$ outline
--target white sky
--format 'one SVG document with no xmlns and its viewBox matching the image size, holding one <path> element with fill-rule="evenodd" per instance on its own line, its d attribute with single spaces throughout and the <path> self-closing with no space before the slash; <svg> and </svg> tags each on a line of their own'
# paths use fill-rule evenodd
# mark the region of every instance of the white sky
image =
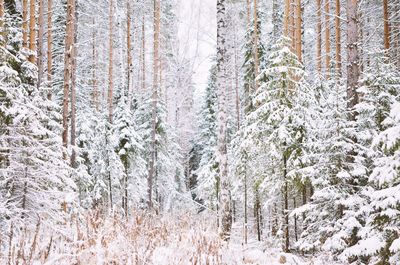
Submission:
<svg viewBox="0 0 400 265">
<path fill-rule="evenodd" d="M 178 8 L 179 26 L 178 35 L 181 44 L 180 50 L 184 55 L 187 58 L 194 62 L 194 69 L 195 73 L 193 81 L 197 90 L 202 90 L 206 85 L 208 76 L 208 72 L 211 66 L 211 63 L 210 59 L 214 56 L 216 49 L 216 0 L 178 0 Z"/>
</svg>

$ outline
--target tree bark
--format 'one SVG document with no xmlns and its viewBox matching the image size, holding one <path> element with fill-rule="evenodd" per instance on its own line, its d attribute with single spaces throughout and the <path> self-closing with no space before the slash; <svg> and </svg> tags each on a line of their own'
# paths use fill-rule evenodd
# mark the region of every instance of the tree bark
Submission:
<svg viewBox="0 0 400 265">
<path fill-rule="evenodd" d="M 159 68 L 159 51 L 160 17 L 160 4 L 159 0 L 154 0 L 154 23 L 153 60 L 153 80 L 152 103 L 152 122 L 151 145 L 151 153 L 149 173 L 148 180 L 148 207 L 151 208 L 153 207 L 152 197 L 153 184 L 155 172 L 156 154 L 156 130 L 157 110 L 157 106 L 159 82 L 158 74 Z"/>
<path fill-rule="evenodd" d="M 322 69 L 322 51 L 321 53 L 322 47 L 322 15 L 321 4 L 321 0 L 317 0 L 317 43 L 317 68 L 319 73 L 321 73 Z"/>
<path fill-rule="evenodd" d="M 347 86 L 348 108 L 349 110 L 353 110 L 354 106 L 358 103 L 358 96 L 357 91 L 360 74 L 360 70 L 359 65 L 360 62 L 359 57 L 358 45 L 359 39 L 358 32 L 359 34 L 359 27 L 357 13 L 358 7 L 357 0 L 347 0 L 347 58 Z M 352 119 L 355 119 L 355 115 L 354 112 L 351 116 Z"/>
<path fill-rule="evenodd" d="M 113 0 L 110 0 L 109 5 L 109 57 L 108 78 L 109 78 L 108 85 L 108 102 L 109 122 L 112 123 L 113 119 Z"/>
<path fill-rule="evenodd" d="M 257 78 L 259 74 L 259 53 L 258 49 L 259 43 L 258 45 L 259 40 L 258 25 L 258 7 L 257 0 L 254 0 L 254 9 L 253 7 L 254 14 L 253 12 L 254 20 L 254 37 L 253 35 L 254 40 L 254 44 L 253 51 L 254 58 L 255 76 L 255 91 L 259 90 L 258 89 L 259 84 L 258 83 Z"/>
<path fill-rule="evenodd" d="M 1 46 L 5 45 L 5 35 L 4 22 L 5 16 L 4 0 L 0 0 L 0 38 L 2 38 L 1 42 L 0 40 L 0 44 Z"/>
<path fill-rule="evenodd" d="M 284 36 L 286 37 L 290 37 L 289 34 L 289 25 L 290 9 L 290 0 L 285 0 L 285 4 L 284 17 Z"/>
<path fill-rule="evenodd" d="M 36 24 L 36 9 L 35 11 L 36 4 L 35 0 L 30 0 L 30 10 L 29 29 L 29 48 L 32 53 L 35 53 L 36 51 L 36 28 L 35 30 Z M 34 55 L 30 55 L 29 57 L 29 61 L 34 64 L 35 64 L 36 60 L 36 56 Z"/>
<path fill-rule="evenodd" d="M 22 3 L 22 25 L 23 41 L 23 45 L 22 43 L 23 48 L 28 48 L 28 0 L 23 0 Z"/>
<path fill-rule="evenodd" d="M 53 64 L 52 59 L 53 61 L 52 46 L 53 39 L 52 34 L 52 12 L 53 14 L 52 5 L 52 0 L 48 0 L 47 7 L 47 81 L 49 86 L 52 87 L 52 78 Z M 52 98 L 52 91 L 50 90 L 48 94 L 48 99 L 51 100 Z"/>
<path fill-rule="evenodd" d="M 70 163 L 72 168 L 76 168 L 76 150 L 75 152 L 76 144 L 76 80 L 77 48 L 77 30 L 78 24 L 77 1 L 79 0 L 74 0 L 73 11 L 74 16 L 73 39 L 72 49 L 71 62 L 71 137 L 70 141 L 72 148 L 71 159 Z"/>
<path fill-rule="evenodd" d="M 145 22 L 145 18 L 143 14 L 142 21 L 142 50 L 141 54 L 142 64 L 141 69 L 142 67 L 142 93 L 145 93 L 146 87 L 146 43 Z"/>
<path fill-rule="evenodd" d="M 128 0 L 127 3 L 127 89 L 129 100 L 129 105 L 130 105 L 131 85 L 131 75 L 132 59 L 132 55 L 131 48 L 132 50 L 131 39 L 131 22 L 130 5 Z"/>
<path fill-rule="evenodd" d="M 302 11 L 301 0 L 296 0 L 296 10 L 295 8 L 296 16 L 296 25 L 295 30 L 296 34 L 295 40 L 296 38 L 296 53 L 298 58 L 301 63 L 302 61 Z"/>
<path fill-rule="evenodd" d="M 383 10 L 384 28 L 384 47 L 387 52 L 390 48 L 390 32 L 389 17 L 388 4 L 388 0 L 383 0 Z"/>
<path fill-rule="evenodd" d="M 96 46 L 97 48 L 96 41 L 96 31 L 94 30 L 95 26 L 95 19 L 93 16 L 92 21 L 93 30 L 92 35 L 92 47 L 93 67 L 92 75 L 93 95 L 93 101 L 96 111 L 99 111 L 100 98 L 99 95 L 100 95 L 98 86 L 97 77 L 97 55 Z"/>
<path fill-rule="evenodd" d="M 341 21 L 340 23 L 341 7 L 340 0 L 336 0 L 336 15 L 335 19 L 336 45 L 336 65 L 337 75 L 339 79 L 342 75 L 342 65 L 341 46 Z"/>
<path fill-rule="evenodd" d="M 37 87 L 39 88 L 41 85 L 43 79 L 44 71 L 44 52 L 43 48 L 44 40 L 44 1 L 46 0 L 39 0 L 39 12 L 38 23 L 39 27 L 38 34 L 38 44 L 37 51 L 38 57 L 37 56 L 38 73 L 38 80 Z"/>
<path fill-rule="evenodd" d="M 283 176 L 284 183 L 283 192 L 283 210 L 282 208 L 283 214 L 284 223 L 283 227 L 284 237 L 283 251 L 287 253 L 289 252 L 290 243 L 289 224 L 288 203 L 289 199 L 288 198 L 288 190 L 287 169 L 287 159 L 285 155 L 284 156 L 283 161 L 284 165 Z"/>
<path fill-rule="evenodd" d="M 227 84 L 226 71 L 226 15 L 225 0 L 217 0 L 217 86 L 216 84 L 218 95 L 218 149 L 217 154 L 219 166 L 219 174 L 221 186 L 221 200 L 220 198 L 221 206 L 221 218 L 220 235 L 225 240 L 229 240 L 232 223 L 231 203 L 230 202 L 229 184 L 227 164 L 227 135 L 226 100 L 226 82 Z"/>
<path fill-rule="evenodd" d="M 67 0 L 67 20 L 66 27 L 65 44 L 64 61 L 64 65 L 63 104 L 63 133 L 62 135 L 63 145 L 66 149 L 68 146 L 68 125 L 69 103 L 70 84 L 71 70 L 72 72 L 71 62 L 73 45 L 74 31 L 74 10 L 75 0 Z M 67 159 L 67 154 L 64 152 L 64 159 Z"/>
<path fill-rule="evenodd" d="M 330 68 L 331 58 L 331 51 L 330 32 L 330 0 L 325 0 L 325 66 L 326 76 L 329 77 Z"/>
</svg>

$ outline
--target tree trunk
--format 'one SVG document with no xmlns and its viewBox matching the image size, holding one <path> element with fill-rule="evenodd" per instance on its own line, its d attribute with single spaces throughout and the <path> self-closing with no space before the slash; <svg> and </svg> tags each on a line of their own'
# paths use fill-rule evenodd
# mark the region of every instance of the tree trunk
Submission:
<svg viewBox="0 0 400 265">
<path fill-rule="evenodd" d="M 67 0 L 67 17 L 66 30 L 65 41 L 64 64 L 64 82 L 63 87 L 64 85 L 63 92 L 63 133 L 62 135 L 63 145 L 66 149 L 68 146 L 68 119 L 69 109 L 68 107 L 69 103 L 70 81 L 71 73 L 72 69 L 71 64 L 72 53 L 74 33 L 74 10 L 75 0 Z M 65 160 L 68 154 L 64 153 Z"/>
<path fill-rule="evenodd" d="M 109 79 L 108 94 L 108 102 L 109 122 L 112 123 L 113 119 L 113 0 L 110 0 L 109 5 L 109 60 L 108 75 Z"/>
<path fill-rule="evenodd" d="M 52 5 L 52 0 L 48 0 L 47 7 L 47 78 L 48 86 L 52 87 L 52 78 L 53 64 L 52 59 L 53 61 L 52 46 L 53 39 L 52 34 L 52 12 L 53 14 Z M 48 99 L 51 100 L 52 98 L 52 91 L 50 90 L 48 94 Z"/>
<path fill-rule="evenodd" d="M 289 199 L 288 198 L 288 190 L 287 169 L 287 159 L 285 155 L 283 158 L 284 167 L 283 174 L 284 185 L 283 190 L 283 199 L 284 203 L 283 208 L 283 215 L 284 223 L 283 227 L 284 237 L 283 251 L 287 253 L 288 252 L 289 252 L 290 241 L 289 228 L 289 220 L 288 207 L 288 203 Z"/>
<path fill-rule="evenodd" d="M 142 60 L 142 93 L 145 93 L 146 87 L 146 49 L 146 45 L 145 26 L 145 18 L 143 14 L 142 21 L 142 50 L 141 54 Z"/>
<path fill-rule="evenodd" d="M 99 107 L 100 99 L 99 95 L 100 95 L 98 86 L 97 77 L 97 55 L 96 46 L 97 48 L 96 41 L 96 31 L 94 30 L 95 26 L 95 19 L 93 16 L 92 21 L 93 30 L 92 35 L 92 49 L 93 65 L 92 75 L 93 95 L 93 101 L 96 111 L 99 111 Z"/>
<path fill-rule="evenodd" d="M 225 240 L 229 240 L 232 223 L 231 203 L 230 202 L 229 184 L 227 162 L 227 135 L 226 100 L 226 82 L 227 84 L 226 71 L 226 15 L 225 0 L 217 0 L 217 76 L 218 108 L 218 149 L 217 154 L 219 166 L 219 173 L 221 186 L 220 191 L 221 189 L 221 218 L 220 235 Z"/>
<path fill-rule="evenodd" d="M 77 1 L 79 0 L 75 0 L 73 7 L 74 18 L 73 37 L 74 38 L 72 46 L 71 65 L 71 137 L 70 142 L 72 147 L 71 160 L 71 167 L 76 169 L 76 150 L 75 152 L 76 144 L 76 80 L 77 48 L 77 28 L 78 24 Z"/>
<path fill-rule="evenodd" d="M 325 66 L 326 76 L 328 77 L 330 76 L 329 71 L 330 73 L 331 54 L 330 56 L 331 51 L 330 32 L 330 0 L 325 0 Z"/>
<path fill-rule="evenodd" d="M 317 43 L 317 68 L 319 73 L 321 73 L 322 69 L 322 51 L 321 53 L 322 47 L 322 15 L 321 4 L 321 0 L 317 0 Z"/>
<path fill-rule="evenodd" d="M 36 50 L 36 28 L 35 30 L 36 23 L 36 19 L 35 0 L 30 0 L 30 11 L 29 30 L 29 48 L 32 53 L 34 53 Z M 34 55 L 30 55 L 29 57 L 29 61 L 34 64 L 36 60 L 36 56 Z"/>
<path fill-rule="evenodd" d="M 28 48 L 28 0 L 23 0 L 22 3 L 22 25 L 23 41 L 23 45 L 22 43 L 23 48 Z"/>
<path fill-rule="evenodd" d="M 153 52 L 153 80 L 152 103 L 152 122 L 151 145 L 151 153 L 149 173 L 148 180 L 148 204 L 149 208 L 153 208 L 152 196 L 153 184 L 155 172 L 156 154 L 156 130 L 157 110 L 157 106 L 159 82 L 158 74 L 159 68 L 159 49 L 160 11 L 160 4 L 159 0 L 154 0 L 154 38 L 153 45 L 154 43 Z"/>
<path fill-rule="evenodd" d="M 296 7 L 295 11 L 296 15 L 296 25 L 295 30 L 296 34 L 295 40 L 296 38 L 296 53 L 300 62 L 302 62 L 302 11 L 301 0 L 296 0 Z"/>
<path fill-rule="evenodd" d="M 253 51 L 254 57 L 255 77 L 255 91 L 259 90 L 258 89 L 259 84 L 258 83 L 257 78 L 259 74 L 259 52 L 258 48 L 259 44 L 258 45 L 259 40 L 258 25 L 258 7 L 257 0 L 254 0 L 254 9 L 253 7 L 254 15 L 253 13 L 254 19 L 254 37 L 253 35 L 254 40 L 254 44 Z"/>
<path fill-rule="evenodd" d="M 341 47 L 341 21 L 340 23 L 341 7 L 340 0 L 336 0 L 336 11 L 335 24 L 336 34 L 335 32 L 336 38 L 336 64 L 337 76 L 339 79 L 342 75 L 342 66 Z"/>
<path fill-rule="evenodd" d="M 43 48 L 44 36 L 44 1 L 46 0 L 39 0 L 39 12 L 38 23 L 39 27 L 38 34 L 38 45 L 37 50 L 38 58 L 37 56 L 38 74 L 38 80 L 37 87 L 39 88 L 41 85 L 43 79 L 44 69 L 44 64 L 43 66 L 44 60 L 44 52 Z"/>
<path fill-rule="evenodd" d="M 0 44 L 1 46 L 5 45 L 5 33 L 4 22 L 5 16 L 4 0 L 0 0 L 0 37 L 1 39 Z"/>
<path fill-rule="evenodd" d="M 131 42 L 131 22 L 130 5 L 128 0 L 127 3 L 127 90 L 129 101 L 129 105 L 130 107 L 131 97 L 131 75 L 132 59 L 132 55 L 131 51 L 132 47 Z"/>
<path fill-rule="evenodd" d="M 286 37 L 290 37 L 289 34 L 289 26 L 290 10 L 290 0 L 285 0 L 285 4 L 284 17 L 284 36 Z"/>
<path fill-rule="evenodd" d="M 390 32 L 389 17 L 388 4 L 388 0 L 383 0 L 383 9 L 384 27 L 384 47 L 387 52 L 390 48 Z"/>
<path fill-rule="evenodd" d="M 358 103 L 358 96 L 357 91 L 360 74 L 359 65 L 359 53 L 358 49 L 359 35 L 358 37 L 359 29 L 357 13 L 358 7 L 357 0 L 347 0 L 347 57 L 348 55 L 347 64 L 347 86 L 348 108 L 349 110 L 353 110 L 354 106 Z M 355 119 L 355 114 L 352 114 L 350 118 Z"/>
</svg>

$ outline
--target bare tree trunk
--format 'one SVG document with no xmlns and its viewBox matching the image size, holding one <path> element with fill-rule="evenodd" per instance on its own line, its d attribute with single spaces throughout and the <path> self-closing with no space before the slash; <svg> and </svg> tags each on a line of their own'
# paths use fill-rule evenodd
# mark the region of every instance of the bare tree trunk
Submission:
<svg viewBox="0 0 400 265">
<path fill-rule="evenodd" d="M 131 39 L 131 22 L 130 5 L 128 0 L 127 3 L 127 89 L 129 101 L 129 105 L 130 107 L 131 91 L 131 75 L 132 59 L 132 55 L 131 48 L 132 50 Z"/>
<path fill-rule="evenodd" d="M 300 62 L 302 61 L 302 11 L 301 0 L 296 0 L 296 7 L 295 11 L 296 15 L 296 25 L 295 30 L 296 34 L 295 40 L 296 38 L 296 53 Z"/>
<path fill-rule="evenodd" d="M 0 43 L 1 46 L 5 45 L 5 30 L 4 26 L 5 26 L 4 22 L 5 16 L 4 0 L 0 0 L 0 36 L 1 40 Z"/>
<path fill-rule="evenodd" d="M 37 50 L 38 58 L 37 56 L 38 74 L 38 80 L 37 87 L 39 88 L 41 85 L 43 79 L 44 69 L 44 52 L 43 48 L 44 36 L 44 1 L 46 0 L 39 0 L 39 12 L 38 23 L 39 27 L 38 34 L 38 45 Z"/>
<path fill-rule="evenodd" d="M 225 0 L 217 0 L 217 79 L 218 101 L 218 149 L 217 153 L 219 165 L 219 173 L 221 186 L 220 191 L 221 189 L 221 220 L 220 235 L 225 240 L 229 240 L 231 231 L 232 221 L 231 203 L 230 201 L 229 184 L 227 162 L 227 142 L 226 135 L 227 129 L 226 106 L 226 64 L 226 20 L 226 15 Z"/>
<path fill-rule="evenodd" d="M 151 145 L 151 153 L 149 173 L 148 180 L 148 207 L 151 208 L 153 207 L 152 196 L 153 184 L 155 172 L 156 154 L 156 130 L 157 110 L 158 90 L 158 86 L 159 78 L 158 80 L 159 60 L 159 33 L 160 27 L 160 4 L 159 0 L 154 0 L 154 38 L 153 45 L 154 43 L 153 52 L 154 52 L 153 59 L 153 81 L 152 104 L 152 122 Z"/>
<path fill-rule="evenodd" d="M 359 39 L 358 32 L 359 34 L 359 29 L 357 13 L 358 7 L 357 0 L 347 0 L 347 57 L 348 55 L 347 64 L 347 87 L 348 107 L 351 111 L 358 102 L 358 96 L 357 91 L 360 74 L 359 63 L 360 63 L 359 56 L 358 45 Z M 355 120 L 355 113 L 350 117 Z"/>
<path fill-rule="evenodd" d="M 67 17 L 66 30 L 65 41 L 64 64 L 64 77 L 63 100 L 63 133 L 62 135 L 63 145 L 66 149 L 68 146 L 68 118 L 69 110 L 68 106 L 69 104 L 70 82 L 71 73 L 72 69 L 71 62 L 73 45 L 74 31 L 74 10 L 75 0 L 67 0 Z M 67 159 L 67 154 L 64 152 L 64 158 Z"/>
<path fill-rule="evenodd" d="M 146 45 L 145 26 L 145 18 L 143 14 L 142 21 L 142 54 L 141 52 L 142 60 L 142 93 L 145 93 L 146 87 L 146 49 Z"/>
<path fill-rule="evenodd" d="M 340 0 L 336 0 L 336 15 L 335 19 L 336 39 L 336 65 L 337 75 L 339 79 L 342 75 L 342 66 L 341 47 L 341 21 L 340 23 L 341 7 Z"/>
<path fill-rule="evenodd" d="M 246 0 L 247 5 L 246 6 L 246 13 L 247 11 L 246 18 L 247 26 L 250 27 L 251 21 L 251 0 Z"/>
<path fill-rule="evenodd" d="M 284 223 L 283 227 L 284 233 L 284 238 L 283 251 L 285 252 L 289 252 L 290 243 L 289 226 L 288 201 L 289 203 L 288 194 L 288 190 L 287 169 L 287 159 L 285 155 L 284 155 L 283 159 L 284 167 L 283 180 L 284 178 L 283 197 L 283 201 L 284 203 L 282 211 L 283 211 L 283 215 Z"/>
<path fill-rule="evenodd" d="M 254 58 L 255 76 L 255 91 L 259 90 L 258 89 L 259 84 L 258 83 L 257 78 L 259 74 L 259 57 L 258 44 L 259 40 L 258 25 L 258 7 L 257 0 L 254 0 L 254 9 L 253 7 L 254 12 L 253 17 L 254 15 L 254 37 L 253 35 L 254 40 L 254 44 L 253 51 Z"/>
<path fill-rule="evenodd" d="M 234 26 L 234 62 L 235 82 L 235 99 L 236 115 L 237 131 L 241 130 L 240 129 L 240 104 L 239 85 L 239 77 L 238 60 L 237 41 L 237 37 L 236 26 Z"/>
<path fill-rule="evenodd" d="M 290 0 L 290 27 L 289 27 L 291 42 L 292 45 L 291 46 L 292 52 L 296 53 L 296 40 L 295 23 L 295 13 L 294 0 Z"/>
<path fill-rule="evenodd" d="M 325 0 L 325 64 L 326 70 L 325 68 L 326 74 L 326 76 L 329 77 L 331 58 L 331 54 L 330 56 L 331 51 L 330 34 L 330 0 Z"/>
<path fill-rule="evenodd" d="M 112 123 L 113 119 L 113 0 L 110 0 L 109 5 L 109 65 L 108 70 L 109 84 L 108 91 L 108 104 L 109 118 L 109 122 Z"/>
<path fill-rule="evenodd" d="M 322 15 L 321 4 L 321 0 L 317 0 L 317 43 L 317 68 L 319 73 L 321 73 L 322 69 L 322 51 L 321 53 L 322 47 Z"/>
<path fill-rule="evenodd" d="M 297 214 L 294 214 L 293 219 L 294 217 L 294 229 L 295 241 L 299 240 L 298 239 L 298 219 Z M 297 207 L 296 197 L 294 195 L 293 200 L 293 208 L 296 209 Z"/>
<path fill-rule="evenodd" d="M 384 27 L 384 47 L 387 52 L 390 48 L 390 32 L 389 17 L 388 4 L 388 0 L 383 0 L 383 9 Z"/>
<path fill-rule="evenodd" d="M 289 25 L 290 9 L 290 0 L 285 0 L 285 4 L 284 17 L 284 35 L 285 37 L 289 37 Z"/>
<path fill-rule="evenodd" d="M 52 34 L 52 12 L 53 14 L 52 5 L 52 0 L 48 0 L 47 7 L 47 81 L 49 86 L 52 87 L 52 78 L 53 64 L 52 59 L 53 61 L 52 46 L 53 39 Z M 48 99 L 51 100 L 52 98 L 52 91 L 49 91 L 48 95 Z"/>
<path fill-rule="evenodd" d="M 29 30 L 29 48 L 32 53 L 34 53 L 36 50 L 36 28 L 35 30 L 36 23 L 36 19 L 35 0 L 30 0 L 30 11 Z M 30 55 L 29 57 L 29 61 L 34 64 L 36 60 L 36 56 L 34 55 Z"/>
<path fill-rule="evenodd" d="M 22 17 L 23 41 L 23 48 L 28 48 L 28 0 L 23 0 L 22 3 Z"/>
<path fill-rule="evenodd" d="M 93 66 L 93 70 L 92 74 L 93 74 L 92 78 L 93 92 L 93 101 L 96 111 L 99 111 L 99 105 L 100 101 L 99 96 L 99 91 L 97 79 L 97 55 L 96 46 L 97 48 L 96 41 L 96 32 L 94 28 L 95 28 L 95 19 L 93 16 L 92 23 L 93 28 L 92 37 L 92 48 Z"/>
<path fill-rule="evenodd" d="M 77 1 L 79 0 L 75 0 L 73 7 L 74 19 L 73 38 L 74 38 L 72 46 L 71 65 L 71 137 L 70 142 L 72 147 L 71 160 L 71 167 L 76 169 L 76 149 L 75 151 L 76 145 L 76 67 L 77 59 L 76 61 L 77 55 L 77 28 L 78 24 Z"/>
</svg>

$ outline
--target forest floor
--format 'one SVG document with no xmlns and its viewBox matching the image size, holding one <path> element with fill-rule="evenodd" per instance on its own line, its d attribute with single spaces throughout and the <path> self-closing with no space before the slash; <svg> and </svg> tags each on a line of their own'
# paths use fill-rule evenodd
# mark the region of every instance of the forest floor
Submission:
<svg viewBox="0 0 400 265">
<path fill-rule="evenodd" d="M 55 265 L 71 264 L 98 265 L 103 264 L 168 265 L 215 265 L 219 264 L 234 265 L 254 264 L 265 265 L 286 264 L 291 265 L 322 264 L 326 265 L 333 264 L 328 256 L 321 256 L 314 258 L 306 258 L 291 254 L 281 253 L 279 249 L 264 240 L 260 242 L 256 240 L 256 234 L 250 228 L 248 244 L 243 244 L 243 224 L 238 222 L 234 223 L 231 240 L 227 242 L 222 241 L 218 235 L 215 224 L 215 217 L 204 215 L 183 214 L 165 215 L 152 215 L 141 213 L 134 214 L 128 219 L 116 216 L 112 216 L 105 218 L 97 212 L 91 212 L 72 217 L 58 227 L 47 227 L 43 221 L 38 225 L 33 225 L 31 229 L 24 229 L 19 232 L 14 232 L 10 238 L 3 238 L 3 243 L 7 242 L 8 246 L 0 251 L 0 264 L 38 264 Z"/>
</svg>

